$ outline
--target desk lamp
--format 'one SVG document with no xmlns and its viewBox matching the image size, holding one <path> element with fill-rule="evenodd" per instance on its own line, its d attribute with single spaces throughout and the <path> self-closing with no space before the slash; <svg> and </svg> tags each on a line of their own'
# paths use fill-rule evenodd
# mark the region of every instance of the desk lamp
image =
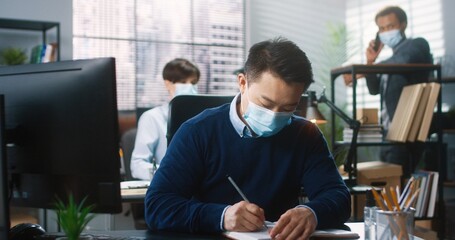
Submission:
<svg viewBox="0 0 455 240">
<path fill-rule="evenodd" d="M 353 131 L 352 137 L 349 150 L 347 156 L 346 160 L 344 164 L 344 169 L 348 174 L 348 179 L 345 183 L 350 187 L 356 185 L 356 180 L 352 178 L 354 178 L 354 172 L 356 168 L 352 166 L 354 161 L 357 141 L 357 137 L 359 130 L 360 126 L 360 122 L 351 118 L 340 109 L 332 102 L 325 97 L 325 90 L 323 90 L 318 100 L 315 91 L 307 91 L 308 98 L 308 102 L 306 118 L 314 123 L 319 124 L 327 123 L 325 119 L 318 109 L 318 103 L 324 103 L 337 115 L 345 122 L 346 122 Z"/>
</svg>

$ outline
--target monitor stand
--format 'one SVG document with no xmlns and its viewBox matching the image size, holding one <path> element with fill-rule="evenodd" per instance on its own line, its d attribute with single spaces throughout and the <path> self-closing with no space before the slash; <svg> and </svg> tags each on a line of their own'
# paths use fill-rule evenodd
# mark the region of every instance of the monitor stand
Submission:
<svg viewBox="0 0 455 240">
<path fill-rule="evenodd" d="M 7 181 L 8 183 L 7 166 L 6 152 L 5 119 L 5 112 L 4 95 L 0 95 L 0 239 L 8 239 L 8 235 L 10 227 L 9 201 L 8 196 L 8 186 Z"/>
</svg>

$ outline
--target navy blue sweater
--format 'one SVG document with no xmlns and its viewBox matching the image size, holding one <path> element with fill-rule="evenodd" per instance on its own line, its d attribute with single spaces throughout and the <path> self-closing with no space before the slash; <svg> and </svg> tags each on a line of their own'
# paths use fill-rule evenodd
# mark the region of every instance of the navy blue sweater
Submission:
<svg viewBox="0 0 455 240">
<path fill-rule="evenodd" d="M 238 184 L 250 201 L 264 209 L 266 220 L 277 221 L 284 212 L 297 206 L 300 186 L 303 186 L 310 200 L 307 204 L 317 214 L 318 228 L 336 227 L 345 222 L 350 217 L 350 195 L 338 172 L 323 136 L 315 125 L 302 118 L 293 118 L 292 123 L 273 136 L 262 138 L 241 138 L 230 122 L 229 113 L 229 103 L 220 107 L 207 110 L 183 124 L 173 138 L 157 172 L 154 176 L 145 198 L 145 213 L 146 221 L 150 229 L 189 232 L 221 232 L 220 224 L 222 213 L 225 207 L 243 200 L 225 176 L 230 175 Z"/>
</svg>

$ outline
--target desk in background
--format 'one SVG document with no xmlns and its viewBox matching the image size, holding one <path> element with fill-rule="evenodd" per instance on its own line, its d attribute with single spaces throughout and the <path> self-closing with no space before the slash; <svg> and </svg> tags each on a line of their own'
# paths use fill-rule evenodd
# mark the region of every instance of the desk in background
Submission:
<svg viewBox="0 0 455 240">
<path fill-rule="evenodd" d="M 122 202 L 144 202 L 145 195 L 147 190 L 150 183 L 150 181 L 139 180 L 136 180 L 132 181 L 124 181 L 120 183 L 121 192 L 121 196 Z"/>
<path fill-rule="evenodd" d="M 130 229 L 135 229 L 136 222 L 131 211 L 131 203 L 139 204 L 143 204 L 145 196 L 147 189 L 145 186 L 140 188 L 122 188 L 121 191 L 122 208 L 122 212 L 117 214 L 95 214 L 95 218 L 88 224 L 87 228 L 95 232 L 99 232 L 122 231 Z M 47 222 L 51 224 L 46 227 L 47 231 L 53 232 L 58 231 L 58 227 L 55 222 L 56 215 L 52 215 Z"/>
<path fill-rule="evenodd" d="M 143 202 L 144 200 L 147 189 L 148 188 L 133 188 L 129 189 L 121 189 L 121 196 L 122 202 Z"/>
</svg>

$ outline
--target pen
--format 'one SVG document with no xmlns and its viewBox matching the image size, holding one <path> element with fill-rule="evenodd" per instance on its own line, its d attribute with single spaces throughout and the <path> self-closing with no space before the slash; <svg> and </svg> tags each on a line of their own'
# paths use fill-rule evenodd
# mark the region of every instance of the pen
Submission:
<svg viewBox="0 0 455 240">
<path fill-rule="evenodd" d="M 230 182 L 241 196 L 243 199 L 245 201 L 249 203 L 250 203 L 250 202 L 238 186 L 232 178 L 228 175 L 227 176 L 227 177 Z M 266 229 L 268 229 L 267 224 L 266 226 L 265 221 L 263 225 Z"/>
<path fill-rule="evenodd" d="M 228 175 L 227 176 L 228 179 L 237 191 L 246 202 L 250 202 L 249 201 L 247 198 L 240 189 L 233 179 Z"/>
</svg>

